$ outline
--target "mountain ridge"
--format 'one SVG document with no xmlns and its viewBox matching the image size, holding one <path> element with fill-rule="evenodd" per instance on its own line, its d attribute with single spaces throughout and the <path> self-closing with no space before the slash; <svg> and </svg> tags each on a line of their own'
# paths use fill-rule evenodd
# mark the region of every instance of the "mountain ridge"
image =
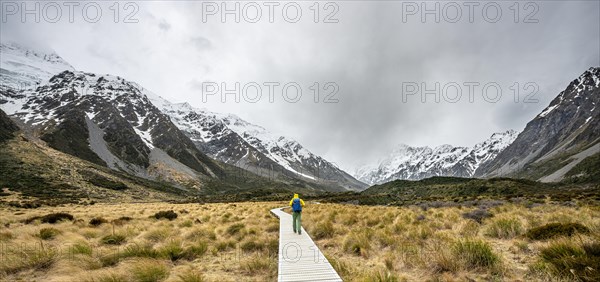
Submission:
<svg viewBox="0 0 600 282">
<path fill-rule="evenodd" d="M 454 146 L 447 144 L 440 145 L 433 148 L 427 146 L 415 147 L 404 144 L 397 145 L 387 157 L 381 160 L 375 165 L 368 165 L 358 169 L 355 173 L 355 177 L 360 180 L 372 184 L 380 184 L 398 179 L 411 180 L 418 180 L 434 176 L 471 177 L 479 166 L 484 163 L 488 162 L 511 143 L 517 137 L 517 132 L 513 130 L 493 133 L 490 138 L 476 144 L 472 147 Z"/>
<path fill-rule="evenodd" d="M 243 168 L 260 176 L 276 178 L 281 174 L 285 179 L 296 178 L 314 183 L 315 187 L 329 187 L 335 191 L 358 190 L 367 186 L 341 170 L 303 148 L 300 144 L 294 141 L 288 147 L 276 146 L 257 149 L 257 145 L 265 147 L 264 141 L 255 137 L 250 145 L 248 134 L 241 134 L 229 128 L 236 124 L 251 125 L 266 132 L 264 128 L 249 123 L 234 115 L 201 111 L 191 107 L 188 103 L 172 104 L 136 83 L 117 76 L 96 74 L 76 71 L 53 51 L 51 56 L 37 53 L 24 62 L 34 65 L 29 67 L 17 64 L 3 63 L 2 73 L 5 81 L 22 79 L 15 69 L 38 70 L 27 77 L 39 78 L 28 82 L 25 89 L 14 88 L 8 83 L 1 90 L 0 107 L 10 115 L 20 119 L 28 126 L 33 127 L 50 146 L 95 163 L 144 177 L 150 176 L 168 178 L 173 173 L 187 175 L 188 180 L 201 176 L 194 186 L 199 186 L 204 177 L 217 178 L 224 172 L 211 158 Z M 319 175 L 303 173 L 310 170 L 319 172 L 322 167 L 316 166 L 313 170 L 308 164 L 299 162 L 293 163 L 281 156 L 287 154 L 298 159 L 298 152 L 303 152 L 318 165 L 325 164 L 324 170 L 329 169 L 337 179 L 316 179 Z M 9 50 L 11 61 L 18 61 L 16 54 L 27 56 L 32 52 L 20 50 L 13 44 L 2 46 L 3 52 Z M 199 124 L 201 128 L 194 133 L 182 122 L 183 118 Z M 55 61 L 68 69 L 48 78 L 48 74 L 56 71 L 56 64 L 47 64 Z M 186 109 L 185 116 L 179 116 L 166 109 L 166 104 L 180 112 Z M 207 120 L 210 124 L 201 124 L 201 119 Z M 211 133 L 213 140 L 204 140 Z M 186 167 L 192 168 L 196 173 L 191 173 Z M 224 132 L 223 136 L 218 136 L 219 130 Z"/>
<path fill-rule="evenodd" d="M 501 174 L 519 177 L 527 177 L 543 181 L 561 181 L 566 172 L 557 174 L 552 177 L 548 177 L 560 169 L 569 165 L 574 166 L 586 157 L 600 153 L 600 100 L 600 67 L 591 67 L 574 80 L 552 100 L 550 104 L 530 121 L 515 141 L 509 146 L 494 160 L 480 167 L 475 175 L 479 177 L 493 177 Z M 577 157 L 579 153 L 589 151 Z"/>
</svg>

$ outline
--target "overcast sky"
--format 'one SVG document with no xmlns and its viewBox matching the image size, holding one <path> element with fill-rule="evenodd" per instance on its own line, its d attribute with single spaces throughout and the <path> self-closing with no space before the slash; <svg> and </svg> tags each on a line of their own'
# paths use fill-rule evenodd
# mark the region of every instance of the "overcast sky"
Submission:
<svg viewBox="0 0 600 282">
<path fill-rule="evenodd" d="M 328 7 L 321 1 L 317 9 L 313 1 L 299 2 L 301 15 L 296 23 L 296 6 L 287 6 L 287 18 L 283 14 L 283 3 L 274 7 L 271 24 L 268 3 L 260 2 L 261 16 L 255 24 L 256 5 L 240 1 L 241 23 L 236 23 L 233 15 L 226 15 L 225 24 L 221 19 L 221 1 L 214 2 L 219 9 L 216 14 L 203 17 L 213 5 L 190 1 L 151 1 L 125 7 L 124 3 L 99 2 L 102 15 L 97 23 L 89 23 L 83 15 L 83 4 L 74 8 L 73 23 L 69 23 L 69 8 L 60 1 L 62 16 L 54 23 L 56 7 L 40 5 L 40 23 L 36 23 L 33 15 L 12 14 L 15 6 L 2 0 L 1 41 L 12 40 L 40 48 L 51 48 L 79 70 L 118 75 L 138 83 L 173 102 L 187 102 L 199 108 L 232 113 L 274 132 L 294 138 L 311 151 L 351 172 L 359 165 L 375 162 L 399 143 L 418 146 L 447 144 L 469 146 L 486 139 L 494 132 L 510 129 L 520 130 L 574 79 L 591 66 L 600 66 L 600 9 L 598 1 L 519 2 L 518 9 L 511 0 L 484 7 L 485 2 L 471 7 L 462 2 L 440 2 L 440 23 L 436 22 L 433 13 L 421 18 L 422 2 L 366 1 L 333 2 Z M 225 104 L 221 100 L 222 90 L 203 99 L 203 86 L 210 82 L 225 83 L 230 90 L 238 82 L 248 90 L 248 97 L 236 103 L 233 95 L 227 95 Z M 440 102 L 436 103 L 435 94 L 425 95 L 425 102 L 421 101 L 423 83 L 431 92 L 439 82 Z M 303 93 L 296 103 L 288 101 L 296 96 L 295 88 L 282 89 L 286 83 L 298 83 Z M 256 102 L 248 101 L 255 98 L 253 82 L 262 86 L 262 97 Z M 265 83 L 279 83 L 270 101 Z M 336 103 L 325 103 L 325 97 L 334 87 Z M 537 89 L 534 103 L 525 103 L 526 95 Z M 95 19 L 95 8 L 88 6 L 86 16 L 90 21 Z M 321 87 L 318 103 L 314 102 L 314 83 Z M 514 102 L 515 82 L 520 88 L 519 102 Z M 470 101 L 469 88 L 466 84 L 478 83 Z M 456 102 L 447 101 L 455 98 L 458 84 L 463 94 Z M 129 14 L 138 23 L 123 23 Z M 498 85 L 503 95 L 495 100 Z M 315 10 L 319 10 L 318 23 L 314 22 Z M 427 8 L 433 9 L 436 2 L 427 2 Z M 227 2 L 228 8 L 234 8 L 235 2 Z"/>
</svg>

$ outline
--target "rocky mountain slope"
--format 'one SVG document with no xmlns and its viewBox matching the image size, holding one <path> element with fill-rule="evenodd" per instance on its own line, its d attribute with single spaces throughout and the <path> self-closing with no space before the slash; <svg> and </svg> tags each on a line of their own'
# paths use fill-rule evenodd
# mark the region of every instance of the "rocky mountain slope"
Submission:
<svg viewBox="0 0 600 282">
<path fill-rule="evenodd" d="M 475 173 L 476 176 L 490 177 L 504 175 L 522 177 L 549 182 L 563 180 L 565 175 L 573 168 L 587 158 L 597 156 L 600 152 L 600 67 L 592 67 L 572 82 L 547 107 L 531 121 L 527 125 L 523 132 L 519 134 L 515 141 L 503 151 L 493 160 L 480 166 Z"/>
<path fill-rule="evenodd" d="M 147 179 L 96 164 L 52 148 L 27 130 L 21 130 L 15 122 L 0 109 L 0 203 L 6 203 L 12 206 L 30 208 L 45 205 L 56 205 L 72 203 L 87 204 L 98 202 L 114 203 L 119 202 L 172 201 L 221 201 L 252 200 L 258 198 L 263 200 L 288 198 L 291 191 L 308 192 L 304 187 L 295 183 L 273 182 L 268 179 L 246 174 L 244 178 L 228 177 L 221 179 L 210 179 L 200 190 L 187 187 L 159 179 Z M 242 170 L 223 164 L 227 176 L 240 176 L 235 170 Z"/>
<path fill-rule="evenodd" d="M 19 97 L 4 97 L 6 104 L 12 104 L 12 107 L 0 107 L 13 110 L 7 113 L 20 120 L 29 128 L 38 133 L 40 138 L 53 148 L 91 162 L 147 178 L 180 178 L 178 182 L 202 182 L 195 179 L 218 177 L 223 172 L 220 166 L 196 148 L 194 144 L 159 110 L 143 95 L 138 85 L 118 77 L 78 72 L 65 71 L 52 77 L 47 84 L 21 92 Z"/>
<path fill-rule="evenodd" d="M 296 141 L 286 137 L 270 133 L 263 127 L 249 123 L 235 115 L 218 113 L 192 107 L 187 103 L 175 104 L 151 93 L 146 93 L 151 101 L 165 113 L 170 116 L 173 122 L 190 137 L 195 144 L 210 156 L 216 159 L 267 177 L 287 177 L 298 178 L 343 190 L 361 190 L 365 185 L 331 163 L 309 151 Z"/>
<path fill-rule="evenodd" d="M 135 83 L 116 76 L 88 73 L 73 71 L 71 66 L 54 53 L 45 54 L 29 50 L 16 44 L 2 44 L 2 81 L 6 83 L 0 90 L 0 108 L 22 123 L 27 130 L 33 132 L 53 148 L 91 162 L 134 175 L 150 179 L 161 179 L 198 188 L 210 180 L 233 176 L 224 174 L 223 163 L 236 166 L 259 176 L 289 183 L 294 182 L 310 190 L 328 190 L 333 191 L 358 190 L 367 186 L 330 163 L 304 149 L 299 143 L 284 137 L 272 135 L 260 127 L 250 124 L 235 116 L 210 112 L 193 108 L 187 103 L 173 104 Z M 23 89 L 15 87 L 14 81 L 28 86 Z"/>
<path fill-rule="evenodd" d="M 380 184 L 398 179 L 409 180 L 418 180 L 434 176 L 472 177 L 477 168 L 483 164 L 487 163 L 493 159 L 516 138 L 517 134 L 514 130 L 510 130 L 505 132 L 495 133 L 488 139 L 471 147 L 455 147 L 451 145 L 442 145 L 434 148 L 426 147 L 413 147 L 402 144 L 398 146 L 387 157 L 374 166 L 366 166 L 357 170 L 355 177 L 364 182 L 371 184 Z"/>
</svg>

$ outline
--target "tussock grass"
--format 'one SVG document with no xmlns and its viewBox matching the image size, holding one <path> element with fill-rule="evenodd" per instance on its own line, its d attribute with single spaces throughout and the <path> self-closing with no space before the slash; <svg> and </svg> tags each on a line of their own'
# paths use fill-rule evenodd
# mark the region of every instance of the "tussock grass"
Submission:
<svg viewBox="0 0 600 282">
<path fill-rule="evenodd" d="M 589 268 L 598 252 L 597 235 L 600 230 L 600 208 L 586 205 L 570 206 L 555 205 L 542 198 L 534 207 L 525 203 L 496 205 L 481 208 L 475 205 L 465 207 L 428 204 L 426 210 L 419 206 L 364 206 L 333 204 L 316 204 L 309 201 L 303 213 L 303 225 L 345 281 L 515 281 L 594 281 L 593 273 Z M 109 205 L 46 207 L 27 209 L 0 206 L 0 240 L 4 246 L 27 246 L 31 248 L 8 253 L 0 261 L 0 280 L 23 281 L 47 280 L 52 281 L 141 281 L 147 278 L 168 281 L 270 281 L 276 281 L 279 221 L 268 212 L 272 208 L 284 206 L 285 202 L 267 203 L 195 204 L 145 203 Z M 582 222 L 589 232 L 574 232 L 570 237 L 563 235 L 543 240 L 533 240 L 526 237 L 526 231 L 552 223 L 567 223 Z M 548 247 L 568 239 L 575 245 L 576 252 L 567 257 Z M 69 213 L 75 220 L 58 220 L 51 225 L 41 222 L 41 216 L 55 213 Z M 482 223 L 463 217 L 464 213 L 482 209 L 495 216 L 483 218 Z M 55 228 L 61 233 L 50 240 L 42 240 L 37 236 L 42 228 Z M 154 215 L 161 211 L 177 211 L 178 217 L 172 220 L 156 220 Z M 120 245 L 105 244 L 102 239 L 113 234 L 126 238 Z M 89 220 L 102 217 L 112 223 L 90 226 Z M 134 266 L 145 274 L 134 275 Z M 27 225 L 23 221 L 33 217 L 38 217 Z M 520 229 L 510 219 L 519 220 Z M 68 246 L 58 250 L 52 246 Z"/>
<path fill-rule="evenodd" d="M 260 255 L 256 255 L 245 259 L 241 262 L 242 269 L 246 271 L 246 273 L 250 274 L 263 273 L 267 273 L 271 276 L 276 273 L 277 266 L 277 262 L 274 258 Z"/>
<path fill-rule="evenodd" d="M 545 240 L 557 237 L 564 236 L 570 237 L 574 234 L 579 233 L 586 234 L 591 231 L 585 226 L 581 224 L 577 223 L 550 223 L 545 225 L 530 229 L 525 235 L 528 238 L 532 240 Z"/>
<path fill-rule="evenodd" d="M 41 228 L 37 236 L 43 240 L 49 240 L 53 239 L 58 235 L 62 232 L 61 231 L 55 228 L 50 227 L 48 228 Z"/>
<path fill-rule="evenodd" d="M 184 282 L 205 282 L 206 280 L 202 274 L 202 273 L 195 271 L 191 270 L 177 275 L 177 281 Z"/>
<path fill-rule="evenodd" d="M 549 243 L 546 247 L 542 248 L 539 256 L 540 260 L 537 267 L 545 270 L 549 270 L 557 276 L 565 278 L 574 278 L 578 281 L 600 281 L 600 269 L 597 268 L 600 264 L 600 245 L 597 241 L 591 242 L 580 242 L 564 239 L 560 239 Z"/>
<path fill-rule="evenodd" d="M 244 229 L 245 225 L 246 224 L 240 223 L 236 223 L 231 225 L 227 228 L 226 233 L 230 235 L 235 235 L 239 233 Z"/>
<path fill-rule="evenodd" d="M 130 281 L 130 280 L 127 275 L 126 275 L 122 273 L 109 272 L 107 273 L 103 273 L 95 275 L 94 276 L 83 280 L 83 281 L 88 282 L 126 282 Z"/>
<path fill-rule="evenodd" d="M 103 244 L 112 245 L 119 245 L 123 244 L 126 240 L 126 236 L 121 234 L 113 234 L 105 236 L 101 239 L 101 240 Z"/>
<path fill-rule="evenodd" d="M 375 282 L 397 282 L 401 281 L 398 275 L 390 271 L 381 269 L 382 270 L 376 270 L 371 272 L 367 274 L 363 277 L 362 281 Z"/>
<path fill-rule="evenodd" d="M 12 232 L 8 231 L 4 231 L 0 232 L 0 242 L 10 241 L 11 240 L 15 237 Z"/>
<path fill-rule="evenodd" d="M 147 244 L 141 244 L 136 243 L 128 245 L 124 248 L 123 252 L 119 253 L 118 256 L 120 258 L 129 258 L 133 257 L 146 258 L 159 258 L 161 254 L 160 252 L 154 249 L 151 245 Z"/>
<path fill-rule="evenodd" d="M 166 244 L 162 247 L 160 248 L 159 252 L 165 257 L 171 260 L 172 261 L 176 261 L 184 257 L 185 255 L 185 250 L 181 241 L 176 240 L 172 240 Z"/>
<path fill-rule="evenodd" d="M 42 271 L 48 269 L 55 264 L 59 257 L 59 253 L 56 249 L 46 246 L 43 244 L 22 248 L 14 249 L 8 254 L 3 256 L 0 266 L 0 275 L 3 273 L 8 274 L 12 274 L 27 270 L 38 270 Z"/>
<path fill-rule="evenodd" d="M 453 245 L 452 251 L 454 259 L 460 260 L 465 269 L 474 268 L 480 268 L 492 270 L 500 264 L 500 258 L 492 249 L 489 243 L 482 240 L 463 239 L 465 240 L 460 240 Z"/>
<path fill-rule="evenodd" d="M 70 254 L 75 254 L 73 255 L 79 254 L 88 255 L 92 255 L 93 251 L 91 246 L 86 242 L 84 241 L 80 241 L 70 246 L 69 250 Z"/>
<path fill-rule="evenodd" d="M 370 229 L 366 229 L 359 231 L 355 231 L 349 234 L 346 238 L 343 245 L 343 249 L 347 252 L 356 255 L 366 257 L 368 256 L 371 249 L 371 237 L 372 233 Z"/>
<path fill-rule="evenodd" d="M 331 221 L 322 221 L 320 222 L 313 226 L 315 227 L 309 229 L 309 231 L 313 238 L 317 240 L 333 237 L 335 230 Z"/>
<path fill-rule="evenodd" d="M 203 241 L 199 241 L 199 242 L 194 243 L 186 247 L 183 256 L 188 260 L 193 260 L 199 257 L 201 257 L 207 253 L 209 246 L 207 242 Z"/>
<path fill-rule="evenodd" d="M 152 229 L 148 231 L 144 234 L 144 238 L 152 242 L 161 242 L 165 240 L 171 236 L 173 230 L 171 228 L 163 227 L 159 227 L 161 228 Z"/>
<path fill-rule="evenodd" d="M 524 230 L 522 224 L 519 219 L 513 218 L 502 218 L 493 221 L 488 227 L 486 231 L 486 235 L 492 237 L 502 239 L 511 239 L 522 234 Z"/>
<path fill-rule="evenodd" d="M 141 260 L 134 263 L 130 270 L 133 277 L 135 281 L 144 282 L 156 282 L 165 280 L 169 275 L 169 269 L 164 263 L 160 261 L 147 259 L 148 260 Z"/>
</svg>

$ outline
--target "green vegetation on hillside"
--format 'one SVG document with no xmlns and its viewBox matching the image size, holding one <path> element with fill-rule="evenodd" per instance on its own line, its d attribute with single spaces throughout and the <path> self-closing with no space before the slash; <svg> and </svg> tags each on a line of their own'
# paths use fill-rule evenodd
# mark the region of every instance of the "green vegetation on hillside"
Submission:
<svg viewBox="0 0 600 282">
<path fill-rule="evenodd" d="M 427 203 L 427 205 L 446 205 L 450 203 L 459 203 L 480 200 L 530 200 L 536 202 L 542 201 L 547 197 L 556 201 L 569 201 L 576 199 L 593 201 L 600 200 L 600 189 L 595 188 L 588 185 L 577 185 L 561 183 L 544 183 L 523 179 L 502 178 L 482 179 L 447 177 L 434 177 L 417 181 L 398 180 L 379 185 L 375 185 L 360 193 L 347 192 L 335 194 L 331 193 L 316 197 L 328 202 L 347 202 L 356 204 L 375 205 L 407 205 Z"/>
<path fill-rule="evenodd" d="M 600 183 L 600 152 L 586 158 L 579 163 L 568 172 L 565 176 L 564 182 L 583 183 Z"/>
</svg>

